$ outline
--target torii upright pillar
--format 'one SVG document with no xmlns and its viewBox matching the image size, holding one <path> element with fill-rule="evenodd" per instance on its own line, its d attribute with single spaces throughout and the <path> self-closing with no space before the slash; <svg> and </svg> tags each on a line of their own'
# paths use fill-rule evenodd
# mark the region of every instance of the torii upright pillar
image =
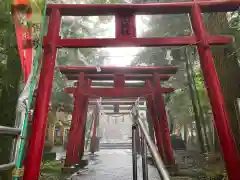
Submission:
<svg viewBox="0 0 240 180">
<path fill-rule="evenodd" d="M 165 108 L 164 99 L 163 99 L 161 91 L 160 92 L 161 87 L 159 79 L 159 74 L 157 73 L 153 73 L 153 85 L 155 89 L 156 105 L 157 110 L 158 114 L 157 114 L 160 126 L 160 130 L 163 140 L 164 146 L 164 150 L 166 157 L 166 163 L 169 165 L 174 165 L 175 163 L 170 137 L 170 132 L 168 124 L 167 116 Z"/>
<path fill-rule="evenodd" d="M 81 110 L 80 108 L 80 118 L 82 118 L 82 120 L 79 120 L 83 122 L 83 125 L 82 123 L 78 130 L 78 134 L 80 135 L 76 136 L 80 138 L 76 138 L 76 141 L 78 141 L 78 145 L 80 145 L 77 147 L 78 153 L 78 161 L 82 161 L 81 160 L 84 154 L 85 141 L 86 129 L 87 114 L 88 108 L 88 104 L 89 98 L 88 96 L 84 96 L 83 99 L 83 105 Z M 90 87 L 91 85 L 91 80 L 87 79 L 85 83 L 85 87 Z"/>
<path fill-rule="evenodd" d="M 153 123 L 155 135 L 157 147 L 158 147 L 159 154 L 160 154 L 165 164 L 166 162 L 166 156 L 164 151 L 163 142 L 163 138 L 161 134 L 160 125 L 157 116 L 156 110 L 154 105 L 153 94 L 149 94 L 146 99 L 147 105 L 147 109 L 150 113 L 151 115 L 151 119 Z M 146 87 L 150 88 L 151 86 L 151 84 L 149 80 L 147 80 L 146 83 Z"/>
<path fill-rule="evenodd" d="M 66 167 L 71 166 L 77 164 L 79 164 L 80 160 L 79 153 L 83 148 L 81 147 L 85 145 L 81 144 L 85 141 L 83 141 L 84 136 L 83 132 L 86 118 L 86 114 L 88 97 L 87 97 L 81 93 L 81 87 L 82 89 L 84 85 L 91 85 L 85 83 L 85 79 L 84 74 L 82 71 L 79 76 L 79 77 L 76 90 L 74 94 L 75 99 L 74 104 L 74 110 L 72 116 L 72 122 L 69 134 L 69 138 L 68 142 L 66 158 L 65 165 Z"/>
<path fill-rule="evenodd" d="M 226 167 L 228 174 L 230 180 L 239 180 L 240 159 L 239 155 L 231 130 L 229 120 L 227 114 L 223 96 L 220 84 L 215 67 L 212 54 L 208 36 L 207 32 L 206 32 L 201 13 L 200 5 L 195 2 L 192 7 L 190 15 L 191 19 L 192 27 L 196 37 L 197 42 L 197 47 L 200 59 L 200 63 L 203 74 L 205 85 L 207 89 L 210 102 L 214 118 L 214 124 L 216 128 L 224 158 Z M 233 1 L 227 1 L 230 3 Z"/>
<path fill-rule="evenodd" d="M 79 147 L 77 147 L 79 157 L 78 158 L 79 161 L 81 161 L 84 154 L 85 143 L 86 127 L 87 114 L 88 108 L 88 102 L 89 98 L 86 96 L 85 95 L 83 102 L 83 106 L 82 111 L 80 108 L 81 112 L 79 113 L 83 115 L 79 117 L 83 119 L 81 121 L 83 122 L 82 127 L 80 127 L 78 131 L 80 131 L 77 133 L 82 135 L 77 136 L 80 138 L 77 138 L 79 142 Z M 90 86 L 90 81 L 87 81 L 87 86 Z"/>
<path fill-rule="evenodd" d="M 31 131 L 31 135 L 28 146 L 25 163 L 25 167 L 23 179 L 26 180 L 39 180 L 40 169 L 44 145 L 45 133 L 46 133 L 47 117 L 50 97 L 51 95 L 52 84 L 54 73 L 55 62 L 57 49 L 57 40 L 59 37 L 60 26 L 61 18 L 60 13 L 58 9 L 53 9 L 50 15 L 49 20 L 48 32 L 47 36 L 47 40 L 44 44 L 44 50 L 43 61 L 38 88 L 35 108 L 34 113 L 34 118 Z"/>
</svg>

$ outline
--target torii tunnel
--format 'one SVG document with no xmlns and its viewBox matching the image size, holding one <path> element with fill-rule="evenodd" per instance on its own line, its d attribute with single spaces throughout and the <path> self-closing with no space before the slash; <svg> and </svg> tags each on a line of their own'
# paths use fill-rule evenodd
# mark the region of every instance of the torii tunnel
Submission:
<svg viewBox="0 0 240 180">
<path fill-rule="evenodd" d="M 35 113 L 25 164 L 24 175 L 23 180 L 37 180 L 39 175 L 43 149 L 46 126 L 46 120 L 51 92 L 57 48 L 89 48 L 112 47 L 139 47 L 174 46 L 182 46 L 187 45 L 196 46 L 199 54 L 201 67 L 211 106 L 214 118 L 214 122 L 225 162 L 227 172 L 230 180 L 239 180 L 240 161 L 238 152 L 231 132 L 228 118 L 220 85 L 214 65 L 211 49 L 211 45 L 225 45 L 233 42 L 232 37 L 216 35 L 209 35 L 205 29 L 201 13 L 212 12 L 223 12 L 236 11 L 240 5 L 240 2 L 236 0 L 228 1 L 217 1 L 202 1 L 167 3 L 133 4 L 108 4 L 104 5 L 98 4 L 49 4 L 47 7 L 47 13 L 49 17 L 48 33 L 44 39 L 44 50 L 43 61 L 38 88 L 36 100 Z M 174 89 L 161 87 L 160 82 L 168 79 L 168 74 L 175 74 L 177 67 L 121 67 L 117 68 L 111 67 L 101 67 L 101 72 L 97 72 L 96 67 L 68 67 L 57 67 L 70 79 L 78 79 L 78 83 L 76 89 L 67 90 L 73 92 L 75 98 L 72 125 L 69 140 L 66 163 L 65 165 L 68 166 L 79 161 L 78 152 L 82 150 L 83 145 L 81 139 L 83 139 L 82 130 L 84 119 L 89 98 L 104 97 L 144 97 L 147 99 L 148 109 L 151 113 L 154 124 L 158 150 L 166 164 L 173 164 L 174 162 L 169 136 L 169 132 L 162 93 L 170 93 Z M 135 15 L 154 14 L 182 14 L 187 12 L 190 16 L 193 32 L 192 36 L 170 37 L 140 38 L 136 37 L 136 32 Z M 115 38 L 91 39 L 63 39 L 59 36 L 61 19 L 62 16 L 92 16 L 94 15 L 98 16 L 109 15 L 115 15 Z M 96 88 L 90 87 L 91 81 L 94 78 L 102 80 L 112 78 L 115 82 L 113 88 Z M 145 87 L 125 87 L 125 79 L 145 80 Z M 156 100 L 156 105 L 153 104 L 153 95 Z M 78 139 L 73 137 L 78 134 Z"/>
<path fill-rule="evenodd" d="M 80 151 L 83 150 L 82 137 L 84 127 L 85 123 L 86 112 L 88 104 L 88 97 L 110 97 L 114 98 L 125 97 L 146 97 L 149 111 L 150 111 L 153 118 L 156 135 L 156 139 L 159 151 L 166 163 L 167 164 L 174 164 L 172 149 L 170 141 L 170 137 L 164 104 L 162 93 L 169 93 L 173 91 L 173 88 L 165 88 L 160 86 L 160 81 L 164 80 L 168 80 L 170 76 L 167 74 L 175 74 L 178 68 L 169 66 L 167 67 L 137 67 L 133 68 L 105 67 L 101 68 L 101 72 L 96 72 L 96 67 L 58 67 L 61 73 L 65 74 L 68 79 L 76 78 L 74 79 L 79 81 L 76 88 L 66 88 L 65 90 L 69 93 L 73 93 L 75 98 L 74 109 L 72 116 L 72 125 L 70 131 L 69 138 L 66 161 L 66 166 L 71 166 L 75 164 L 78 164 L 81 157 L 79 157 Z M 101 80 L 108 80 L 113 77 L 114 81 L 114 88 L 103 88 L 91 87 L 90 81 L 95 79 L 93 75 L 97 73 Z M 135 80 L 145 80 L 145 87 L 125 87 L 125 76 Z M 161 116 L 157 117 L 157 113 L 154 106 L 153 96 L 157 97 L 157 110 Z M 160 119 L 158 124 L 158 118 Z M 164 142 L 165 146 L 162 146 Z"/>
</svg>

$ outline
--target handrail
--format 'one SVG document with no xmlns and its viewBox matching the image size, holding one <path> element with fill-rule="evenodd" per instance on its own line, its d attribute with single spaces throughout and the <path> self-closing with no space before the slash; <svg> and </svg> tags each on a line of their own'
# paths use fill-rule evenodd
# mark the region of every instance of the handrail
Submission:
<svg viewBox="0 0 240 180">
<path fill-rule="evenodd" d="M 133 167 L 132 165 L 133 171 L 133 180 L 137 180 L 138 179 L 137 168 L 138 170 L 137 163 L 137 150 L 136 139 L 137 135 L 136 137 L 137 133 L 137 124 L 133 124 L 132 129 L 132 161 Z"/>
<path fill-rule="evenodd" d="M 6 135 L 13 136 L 19 135 L 21 133 L 21 129 L 19 128 L 15 128 L 4 126 L 0 126 L 0 134 Z"/>
<path fill-rule="evenodd" d="M 147 157 L 147 146 L 149 150 L 155 162 L 157 170 L 158 170 L 160 177 L 164 180 L 170 180 L 170 177 L 168 172 L 165 167 L 157 149 L 150 136 L 148 133 L 146 126 L 144 124 L 143 118 L 133 114 L 133 119 L 134 117 L 132 128 L 133 138 L 132 136 L 133 142 L 133 167 L 133 180 L 137 180 L 137 174 L 136 170 L 137 166 L 137 162 L 136 143 L 136 136 L 138 129 L 141 133 L 141 144 L 142 162 L 143 176 L 143 180 L 148 180 L 148 174 Z"/>
<path fill-rule="evenodd" d="M 0 165 L 0 172 L 5 171 L 11 169 L 13 169 L 15 166 L 15 162 L 11 162 L 7 164 L 4 164 Z"/>
</svg>

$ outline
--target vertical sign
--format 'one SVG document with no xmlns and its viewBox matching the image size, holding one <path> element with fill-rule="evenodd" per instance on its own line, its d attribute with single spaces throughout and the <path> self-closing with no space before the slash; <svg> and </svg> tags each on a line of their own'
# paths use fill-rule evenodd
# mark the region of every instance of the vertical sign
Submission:
<svg viewBox="0 0 240 180">
<path fill-rule="evenodd" d="M 118 104 L 114 104 L 114 113 L 119 113 L 119 105 Z"/>
<path fill-rule="evenodd" d="M 117 39 L 126 38 L 132 38 L 136 37 L 136 33 L 135 16 L 133 15 L 116 15 L 115 18 L 116 18 L 115 20 L 116 34 L 115 34 Z"/>
<path fill-rule="evenodd" d="M 130 17 L 123 17 L 121 20 L 121 35 L 128 36 L 130 35 L 130 28 L 131 30 L 130 23 Z"/>
</svg>

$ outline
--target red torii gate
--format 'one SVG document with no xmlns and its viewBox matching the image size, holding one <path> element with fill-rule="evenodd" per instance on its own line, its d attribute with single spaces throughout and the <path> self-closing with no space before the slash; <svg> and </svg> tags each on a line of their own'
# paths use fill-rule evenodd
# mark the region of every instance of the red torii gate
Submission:
<svg viewBox="0 0 240 180">
<path fill-rule="evenodd" d="M 72 123 L 70 132 L 69 137 L 65 166 L 71 166 L 79 163 L 81 157 L 79 157 L 80 152 L 84 149 L 82 142 L 82 131 L 84 128 L 86 111 L 88 103 L 82 100 L 86 98 L 93 97 L 137 97 L 142 96 L 147 97 L 148 102 L 150 111 L 153 113 L 152 116 L 155 126 L 156 138 L 157 144 L 159 151 L 163 158 L 166 164 L 173 165 L 174 161 L 170 140 L 170 135 L 167 122 L 164 102 L 162 99 L 162 93 L 168 93 L 173 92 L 174 88 L 164 88 L 159 86 L 161 85 L 157 83 L 161 81 L 161 79 L 168 80 L 170 76 L 165 74 L 175 74 L 178 68 L 173 66 L 159 67 L 102 67 L 101 72 L 97 72 L 95 67 L 78 66 L 74 67 L 63 66 L 58 68 L 62 74 L 66 75 L 67 78 L 73 80 L 77 80 L 76 75 L 80 74 L 78 79 L 77 88 L 65 88 L 65 91 L 69 93 L 73 93 L 75 98 L 74 109 Z M 93 77 L 94 73 L 100 77 L 102 77 L 100 80 L 109 80 L 109 77 L 114 79 L 114 88 L 94 88 L 87 85 L 84 86 L 84 82 L 79 82 L 80 80 L 91 81 L 90 77 Z M 135 80 L 145 80 L 148 82 L 145 87 L 139 88 L 131 88 L 125 87 L 125 76 L 129 78 L 130 77 Z M 158 110 L 155 109 L 155 104 L 152 98 L 153 94 L 156 99 L 161 99 L 157 103 Z M 159 109 L 159 114 L 164 115 L 161 117 L 157 117 L 157 112 Z M 84 103 L 81 107 L 77 107 L 81 103 L 77 104 L 80 100 L 83 104 Z M 152 88 L 149 82 L 151 80 L 153 81 L 153 86 Z M 134 74 L 125 74 L 127 73 L 136 73 Z M 162 145 L 164 141 L 165 146 Z M 80 83 L 83 86 L 79 86 Z M 89 74 L 93 74 L 90 76 Z M 103 77 L 101 75 L 105 75 Z M 74 79 L 71 77 L 75 77 Z M 159 126 L 161 123 L 161 127 Z"/>
<path fill-rule="evenodd" d="M 135 4 L 112 4 L 102 5 L 96 4 L 92 5 L 84 4 L 48 4 L 47 12 L 50 17 L 49 22 L 48 33 L 44 40 L 44 50 L 43 61 L 36 101 L 35 111 L 35 115 L 32 127 L 31 135 L 27 152 L 28 152 L 25 163 L 24 180 L 37 180 L 38 178 L 41 162 L 44 140 L 49 101 L 51 92 L 57 48 L 82 48 L 105 47 L 136 46 L 172 46 L 193 45 L 197 46 L 200 58 L 200 62 L 212 109 L 214 118 L 214 122 L 218 135 L 224 158 L 229 179 L 232 180 L 239 180 L 238 170 L 240 169 L 240 161 L 238 152 L 231 132 L 223 97 L 220 85 L 214 65 L 211 52 L 210 45 L 215 45 L 228 44 L 232 42 L 232 38 L 225 36 L 218 36 L 208 35 L 205 29 L 201 13 L 208 12 L 226 12 L 238 10 L 240 3 L 238 0 L 226 1 L 219 1 L 214 1 L 185 2 L 167 3 Z M 192 27 L 194 32 L 193 36 L 158 38 L 136 38 L 136 28 L 134 15 L 139 14 L 181 14 L 183 13 L 189 13 L 191 18 Z M 116 19 L 116 37 L 103 39 L 63 39 L 59 36 L 61 16 L 90 16 L 93 15 L 114 15 Z"/>
</svg>

